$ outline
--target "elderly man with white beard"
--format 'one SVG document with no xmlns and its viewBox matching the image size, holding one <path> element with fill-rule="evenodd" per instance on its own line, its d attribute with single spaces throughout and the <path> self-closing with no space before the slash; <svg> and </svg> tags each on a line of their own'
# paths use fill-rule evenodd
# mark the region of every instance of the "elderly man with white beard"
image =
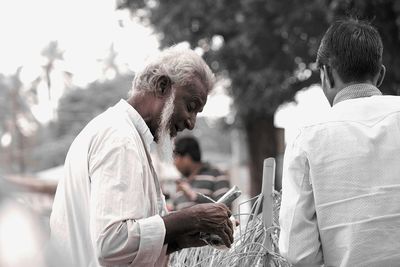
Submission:
<svg viewBox="0 0 400 267">
<path fill-rule="evenodd" d="M 215 234 L 221 237 L 226 246 L 230 247 L 233 240 L 233 232 L 229 209 L 224 204 L 200 204 L 184 210 L 168 214 L 150 154 L 153 140 L 160 158 L 172 160 L 173 139 L 179 131 L 186 129 L 192 130 L 195 125 L 197 113 L 201 112 L 207 100 L 207 96 L 214 84 L 214 76 L 202 58 L 191 50 L 173 47 L 163 51 L 146 65 L 142 71 L 136 73 L 132 91 L 127 101 L 123 100 L 95 118 L 86 126 L 76 138 L 69 149 L 64 166 L 65 175 L 59 182 L 50 219 L 52 244 L 65 254 L 74 262 L 74 266 L 164 266 L 167 262 L 169 253 L 185 248 L 206 245 L 200 238 L 200 232 Z"/>
</svg>

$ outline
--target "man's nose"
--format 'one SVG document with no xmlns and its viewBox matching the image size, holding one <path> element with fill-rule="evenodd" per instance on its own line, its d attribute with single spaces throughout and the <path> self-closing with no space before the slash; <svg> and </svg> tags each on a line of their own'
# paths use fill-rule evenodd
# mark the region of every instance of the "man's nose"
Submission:
<svg viewBox="0 0 400 267">
<path fill-rule="evenodd" d="M 185 124 L 186 128 L 190 130 L 193 130 L 194 126 L 195 128 L 196 118 L 196 114 L 191 115 L 189 118 L 186 119 Z"/>
</svg>

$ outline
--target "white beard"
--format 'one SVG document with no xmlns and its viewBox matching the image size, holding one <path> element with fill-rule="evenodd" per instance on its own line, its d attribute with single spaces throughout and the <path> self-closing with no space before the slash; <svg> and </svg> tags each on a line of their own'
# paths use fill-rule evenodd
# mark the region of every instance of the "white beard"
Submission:
<svg viewBox="0 0 400 267">
<path fill-rule="evenodd" d="M 171 119 L 174 109 L 174 105 L 175 95 L 173 91 L 170 96 L 167 100 L 163 108 L 161 115 L 161 119 L 159 129 L 157 132 L 158 139 L 156 149 L 159 160 L 163 162 L 169 164 L 173 164 L 173 160 L 174 138 L 171 138 L 170 131 L 170 125 Z"/>
</svg>

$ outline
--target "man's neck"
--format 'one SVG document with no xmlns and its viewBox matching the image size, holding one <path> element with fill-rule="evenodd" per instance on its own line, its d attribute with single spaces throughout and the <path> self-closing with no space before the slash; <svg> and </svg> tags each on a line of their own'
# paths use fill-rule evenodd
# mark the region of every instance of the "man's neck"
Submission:
<svg viewBox="0 0 400 267">
<path fill-rule="evenodd" d="M 152 101 L 155 103 L 152 99 L 151 93 L 144 92 L 146 93 L 137 93 L 130 97 L 127 101 L 139 114 L 143 119 L 149 128 L 154 137 L 155 136 L 156 136 L 154 128 L 156 126 L 151 124 L 155 123 L 154 122 L 154 113 L 153 108 L 156 106 L 148 103 Z"/>
<path fill-rule="evenodd" d="M 338 97 L 337 96 L 343 93 L 342 90 L 349 87 L 360 84 L 367 84 L 372 86 L 376 86 L 371 80 L 359 81 L 343 82 L 340 78 L 336 78 L 334 82 L 335 82 L 335 87 L 331 89 L 333 93 L 333 96 L 331 92 L 331 94 L 330 103 L 332 107 L 335 103 L 334 99 Z"/>
<path fill-rule="evenodd" d="M 380 95 L 382 94 L 376 86 L 371 83 L 355 83 L 357 84 L 353 84 L 349 85 L 338 92 L 335 97 L 333 101 L 333 105 L 334 105 L 345 100 L 357 98 L 368 97 L 376 95 Z"/>
</svg>

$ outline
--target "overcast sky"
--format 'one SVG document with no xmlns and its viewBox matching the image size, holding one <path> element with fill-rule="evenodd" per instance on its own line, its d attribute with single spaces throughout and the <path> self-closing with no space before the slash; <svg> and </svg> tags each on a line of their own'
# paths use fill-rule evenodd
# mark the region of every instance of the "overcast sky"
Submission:
<svg viewBox="0 0 400 267">
<path fill-rule="evenodd" d="M 18 66 L 24 66 L 23 79 L 27 80 L 31 79 L 40 72 L 40 67 L 45 61 L 40 54 L 43 48 L 51 41 L 58 41 L 60 47 L 64 51 L 64 62 L 60 67 L 73 73 L 78 84 L 83 84 L 98 78 L 99 64 L 98 60 L 106 56 L 111 45 L 113 42 L 118 54 L 117 62 L 122 65 L 127 64 L 131 70 L 135 70 L 149 54 L 153 53 L 159 48 L 155 37 L 151 34 L 151 30 L 132 22 L 127 11 L 115 11 L 115 1 L 75 0 L 32 0 L 15 1 L 9 0 L 0 2 L 0 31 L 1 35 L 0 56 L 0 73 L 14 73 Z"/>
</svg>

